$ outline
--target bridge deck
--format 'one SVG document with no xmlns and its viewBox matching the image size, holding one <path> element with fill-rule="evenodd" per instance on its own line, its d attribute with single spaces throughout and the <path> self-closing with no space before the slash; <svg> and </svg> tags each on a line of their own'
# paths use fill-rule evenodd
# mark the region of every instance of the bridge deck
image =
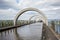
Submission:
<svg viewBox="0 0 60 40">
<path fill-rule="evenodd" d="M 16 31 L 12 31 L 12 28 L 11 31 L 10 29 L 8 33 L 8 31 L 0 33 L 0 40 L 40 40 L 42 35 L 42 24 L 44 23 L 36 23 L 32 24 L 24 26 L 17 28 L 17 33 Z"/>
</svg>

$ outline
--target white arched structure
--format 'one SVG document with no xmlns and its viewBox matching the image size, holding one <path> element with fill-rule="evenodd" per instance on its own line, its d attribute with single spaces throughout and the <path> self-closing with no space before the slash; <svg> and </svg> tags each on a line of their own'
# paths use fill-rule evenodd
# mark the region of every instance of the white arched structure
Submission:
<svg viewBox="0 0 60 40">
<path fill-rule="evenodd" d="M 35 21 L 42 20 L 44 24 L 45 23 L 46 23 L 45 19 L 41 17 L 37 16 L 35 19 L 37 20 Z"/>
<path fill-rule="evenodd" d="M 35 20 L 40 19 L 45 23 L 47 23 L 46 19 L 43 17 L 39 15 L 34 15 L 30 17 L 29 20 L 30 21 L 34 16 L 35 18 Z"/>
<path fill-rule="evenodd" d="M 14 19 L 14 26 L 18 25 L 17 24 L 17 21 L 20 15 L 21 16 L 24 12 L 31 11 L 35 11 L 39 13 L 42 17 L 46 18 L 46 20 L 47 20 L 46 16 L 39 10 L 35 8 L 27 8 L 23 9 L 19 12 L 17 14 Z M 47 23 L 46 22 L 46 24 L 47 24 Z"/>
</svg>

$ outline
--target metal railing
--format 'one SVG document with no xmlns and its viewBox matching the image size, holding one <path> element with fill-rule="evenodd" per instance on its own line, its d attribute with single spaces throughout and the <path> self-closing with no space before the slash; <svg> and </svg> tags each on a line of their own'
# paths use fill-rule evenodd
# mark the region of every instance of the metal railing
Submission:
<svg viewBox="0 0 60 40">
<path fill-rule="evenodd" d="M 44 24 L 43 27 L 42 36 L 42 40 L 60 40 L 60 39 L 53 29 L 52 28 L 47 26 Z"/>
</svg>

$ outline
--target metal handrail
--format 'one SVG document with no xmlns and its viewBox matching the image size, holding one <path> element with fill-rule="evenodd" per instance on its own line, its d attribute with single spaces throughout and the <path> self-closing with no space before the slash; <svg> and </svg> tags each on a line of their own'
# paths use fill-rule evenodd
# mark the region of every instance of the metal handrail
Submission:
<svg viewBox="0 0 60 40">
<path fill-rule="evenodd" d="M 42 32 L 42 40 L 60 40 L 60 39 L 53 29 L 52 28 L 47 26 L 44 24 Z"/>
<path fill-rule="evenodd" d="M 60 39 L 55 32 L 51 27 L 46 26 L 47 29 L 45 30 L 47 31 L 48 28 L 49 30 L 49 32 L 53 34 L 52 36 L 55 37 L 55 40 L 60 40 Z M 48 34 L 49 35 L 51 36 L 52 35 Z M 49 37 L 51 38 L 53 37 Z M 46 32 L 46 33 L 47 33 L 48 32 Z"/>
</svg>

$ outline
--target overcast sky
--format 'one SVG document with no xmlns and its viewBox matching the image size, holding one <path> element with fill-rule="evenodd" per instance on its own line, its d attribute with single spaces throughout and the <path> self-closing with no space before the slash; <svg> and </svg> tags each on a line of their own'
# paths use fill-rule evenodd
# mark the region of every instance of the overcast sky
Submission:
<svg viewBox="0 0 60 40">
<path fill-rule="evenodd" d="M 40 10 L 45 14 L 48 19 L 60 19 L 60 0 L 0 0 L 0 20 L 13 20 L 17 13 L 21 10 L 28 7 L 32 7 L 36 8 Z M 38 14 L 37 15 L 39 14 L 35 12 L 26 12 L 25 14 L 21 15 L 22 16 L 18 18 L 21 19 L 25 19 L 23 20 L 28 19 L 29 19 L 30 16 Z"/>
</svg>

